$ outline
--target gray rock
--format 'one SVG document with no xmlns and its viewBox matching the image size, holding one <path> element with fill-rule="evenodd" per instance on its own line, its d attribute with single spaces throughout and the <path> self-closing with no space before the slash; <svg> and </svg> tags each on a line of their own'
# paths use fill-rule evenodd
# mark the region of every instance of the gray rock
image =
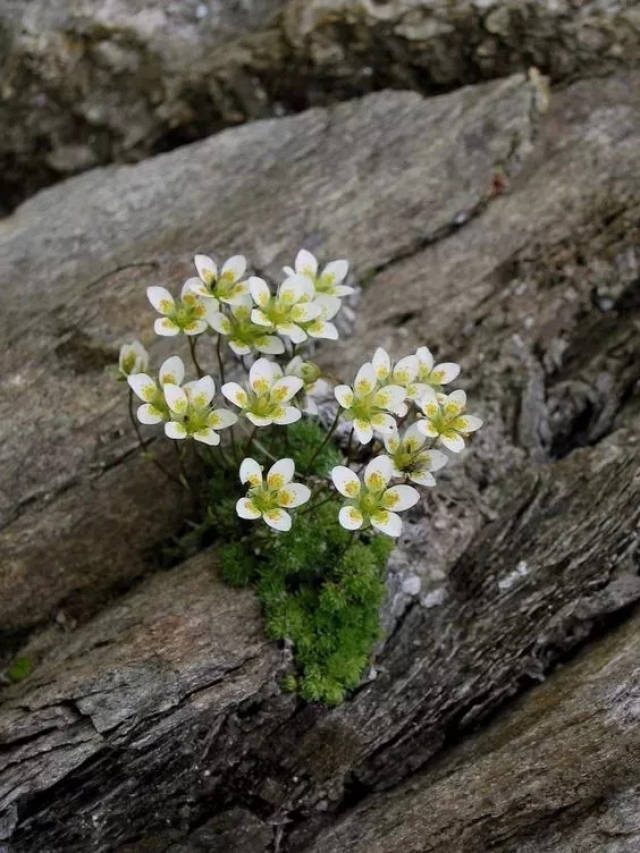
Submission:
<svg viewBox="0 0 640 853">
<path fill-rule="evenodd" d="M 401 0 L 253 0 L 241 3 L 186 2 L 161 4 L 132 0 L 103 4 L 90 0 L 21 2 L 6 0 L 0 11 L 0 52 L 3 56 L 0 121 L 4 131 L 0 145 L 0 197 L 5 211 L 39 187 L 96 164 L 134 161 L 204 136 L 229 125 L 351 97 L 389 86 L 431 93 L 537 66 L 557 81 L 637 63 L 640 52 L 640 22 L 636 3 L 612 0 L 575 3 L 564 0 L 505 0 L 489 4 L 479 1 Z"/>
</svg>

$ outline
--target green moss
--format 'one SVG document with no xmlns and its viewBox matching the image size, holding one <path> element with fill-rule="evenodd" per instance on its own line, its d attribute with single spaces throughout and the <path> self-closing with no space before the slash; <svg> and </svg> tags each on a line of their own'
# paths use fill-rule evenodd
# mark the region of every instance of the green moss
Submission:
<svg viewBox="0 0 640 853">
<path fill-rule="evenodd" d="M 33 669 L 33 662 L 29 657 L 23 656 L 14 659 L 7 670 L 7 674 L 10 680 L 17 683 L 22 681 L 30 675 Z"/>
<path fill-rule="evenodd" d="M 263 606 L 266 634 L 272 641 L 285 640 L 291 642 L 297 673 L 286 676 L 282 690 L 299 692 L 306 700 L 335 705 L 342 701 L 347 691 L 356 687 L 369 664 L 372 647 L 380 635 L 378 612 L 385 590 L 385 567 L 394 542 L 386 537 L 354 534 L 341 528 L 337 519 L 342 500 L 328 488 L 325 495 L 318 495 L 313 510 L 296 512 L 293 526 L 289 532 L 276 534 L 256 522 L 242 522 L 235 513 L 235 502 L 243 492 L 239 482 L 237 492 L 230 489 L 230 474 L 213 473 L 208 488 L 209 506 L 206 521 L 216 540 L 222 543 L 219 548 L 222 576 L 232 586 L 254 585 Z M 260 438 L 261 445 L 276 458 L 291 455 L 299 472 L 310 467 L 315 476 L 326 477 L 332 467 L 342 461 L 338 449 L 331 441 L 313 458 L 326 433 L 314 421 L 302 420 L 288 428 L 286 437 L 281 429 Z M 268 456 L 255 451 L 254 455 L 266 468 L 272 463 Z"/>
</svg>

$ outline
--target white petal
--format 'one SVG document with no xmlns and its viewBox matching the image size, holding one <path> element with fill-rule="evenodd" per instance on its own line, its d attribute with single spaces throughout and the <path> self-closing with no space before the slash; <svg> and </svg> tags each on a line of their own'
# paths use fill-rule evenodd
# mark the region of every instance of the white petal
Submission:
<svg viewBox="0 0 640 853">
<path fill-rule="evenodd" d="M 246 411 L 245 415 L 250 422 L 259 427 L 270 426 L 274 422 L 274 418 L 265 416 L 257 415 L 250 411 Z"/>
<path fill-rule="evenodd" d="M 433 475 L 429 471 L 417 470 L 409 475 L 411 481 L 426 487 L 433 487 L 436 485 L 436 481 Z"/>
<path fill-rule="evenodd" d="M 464 409 L 466 405 L 466 393 L 462 390 L 456 390 L 446 396 L 446 398 L 444 401 L 444 405 L 450 402 L 453 403 L 460 408 L 460 410 Z"/>
<path fill-rule="evenodd" d="M 336 285 L 343 281 L 346 277 L 348 272 L 349 264 L 347 260 L 341 259 L 330 262 L 326 265 L 322 273 L 321 278 L 322 283 L 332 284 Z"/>
<path fill-rule="evenodd" d="M 430 415 L 434 412 L 438 411 L 440 406 L 436 392 L 429 386 L 425 386 L 425 390 L 419 401 L 420 408 L 427 414 Z"/>
<path fill-rule="evenodd" d="M 315 278 L 318 267 L 318 263 L 314 255 L 305 249 L 301 249 L 296 255 L 295 264 L 295 271 L 300 274 L 306 275 Z"/>
<path fill-rule="evenodd" d="M 251 354 L 251 347 L 243 343 L 236 340 L 237 339 L 230 338 L 228 342 L 231 349 L 237 356 L 242 356 Z"/>
<path fill-rule="evenodd" d="M 265 326 L 263 327 L 272 328 L 273 324 L 269 318 L 262 310 L 258 308 L 254 308 L 251 313 L 251 321 L 256 325 Z"/>
<path fill-rule="evenodd" d="M 300 370 L 302 369 L 304 362 L 301 356 L 297 355 L 289 361 L 285 368 L 285 375 L 300 375 Z"/>
<path fill-rule="evenodd" d="M 292 522 L 291 517 L 284 509 L 272 509 L 263 514 L 264 521 L 271 527 L 276 530 L 285 532 L 291 529 Z"/>
<path fill-rule="evenodd" d="M 301 419 L 302 414 L 300 410 L 293 406 L 285 406 L 282 414 L 274 417 L 272 422 L 279 425 L 286 425 L 296 422 Z"/>
<path fill-rule="evenodd" d="M 146 402 L 151 402 L 157 390 L 156 382 L 151 377 L 144 373 L 136 373 L 128 376 L 127 381 L 130 387 L 138 398 Z"/>
<path fill-rule="evenodd" d="M 342 306 L 340 299 L 332 295 L 324 293 L 319 293 L 314 295 L 314 303 L 321 307 L 321 317 L 325 320 L 331 320 L 338 312 Z"/>
<path fill-rule="evenodd" d="M 232 326 L 230 321 L 227 316 L 220 312 L 215 312 L 209 320 L 211 327 L 220 334 L 225 335 L 230 335 L 232 331 Z"/>
<path fill-rule="evenodd" d="M 295 465 L 293 459 L 289 458 L 283 458 L 272 465 L 267 474 L 267 483 L 270 489 L 278 489 L 290 482 L 293 478 L 295 471 Z"/>
<path fill-rule="evenodd" d="M 424 468 L 430 471 L 437 471 L 444 467 L 450 458 L 444 453 L 435 449 L 431 449 L 421 454 L 418 459 L 421 469 Z"/>
<path fill-rule="evenodd" d="M 304 297 L 308 279 L 304 276 L 296 274 L 287 278 L 280 286 L 278 290 L 278 299 L 287 305 L 292 305 L 300 301 Z"/>
<path fill-rule="evenodd" d="M 304 383 L 301 378 L 294 376 L 285 376 L 274 383 L 271 389 L 270 395 L 270 399 L 279 403 L 286 403 L 302 389 Z"/>
<path fill-rule="evenodd" d="M 157 335 L 162 336 L 174 336 L 180 334 L 180 327 L 172 321 L 166 317 L 157 318 L 154 323 L 154 330 Z"/>
<path fill-rule="evenodd" d="M 233 412 L 224 408 L 219 408 L 210 412 L 207 417 L 207 422 L 210 427 L 217 430 L 227 428 L 234 425 L 238 420 L 238 416 Z"/>
<path fill-rule="evenodd" d="M 460 374 L 460 365 L 456 363 L 438 363 L 432 371 L 431 379 L 442 384 L 446 384 L 454 380 Z"/>
<path fill-rule="evenodd" d="M 183 293 L 188 292 L 195 294 L 197 296 L 211 299 L 212 295 L 207 287 L 199 277 L 191 277 L 185 281 L 182 290 Z"/>
<path fill-rule="evenodd" d="M 263 357 L 256 360 L 249 370 L 249 381 L 252 388 L 256 393 L 261 394 L 265 393 L 269 391 L 273 382 L 273 363 Z"/>
<path fill-rule="evenodd" d="M 220 436 L 212 428 L 208 427 L 197 431 L 192 434 L 194 439 L 202 443 L 212 446 L 220 445 Z"/>
<path fill-rule="evenodd" d="M 468 415 L 464 414 L 456 422 L 456 428 L 461 430 L 462 432 L 467 433 L 473 432 L 481 428 L 483 424 L 482 419 L 472 415 Z M 458 424 L 458 421 L 464 421 L 465 425 L 463 426 Z"/>
<path fill-rule="evenodd" d="M 188 383 L 184 385 L 184 389 L 187 394 L 189 401 L 195 406 L 199 408 L 203 408 L 209 405 L 215 393 L 215 384 L 213 378 L 208 375 L 196 380 Z"/>
<path fill-rule="evenodd" d="M 366 421 L 359 419 L 355 419 L 353 423 L 354 432 L 359 442 L 364 445 L 369 443 L 373 436 L 373 430 L 370 424 Z"/>
<path fill-rule="evenodd" d="M 248 396 L 246 391 L 236 382 L 227 382 L 221 388 L 221 392 L 227 400 L 243 409 L 248 403 Z"/>
<path fill-rule="evenodd" d="M 278 491 L 277 499 L 280 506 L 287 508 L 294 508 L 306 503 L 309 499 L 311 494 L 311 490 L 303 484 L 297 483 L 290 483 Z"/>
<path fill-rule="evenodd" d="M 187 438 L 187 432 L 184 424 L 175 421 L 171 421 L 166 423 L 164 428 L 166 436 L 172 439 L 180 440 Z"/>
<path fill-rule="evenodd" d="M 244 484 L 249 482 L 252 487 L 256 487 L 262 485 L 262 468 L 257 461 L 252 458 L 248 457 L 242 460 L 239 470 L 240 482 Z"/>
<path fill-rule="evenodd" d="M 391 369 L 391 364 L 389 355 L 383 348 L 379 347 L 375 352 L 372 361 L 373 366 L 375 370 L 376 376 L 379 381 L 383 381 L 389 376 Z"/>
<path fill-rule="evenodd" d="M 184 414 L 188 407 L 188 399 L 186 394 L 183 389 L 178 386 L 170 384 L 166 384 L 163 389 L 166 402 L 171 410 L 179 414 Z"/>
<path fill-rule="evenodd" d="M 163 415 L 156 407 L 150 404 L 143 404 L 137 408 L 137 418 L 139 422 L 147 425 L 151 425 L 159 423 L 163 421 Z"/>
<path fill-rule="evenodd" d="M 439 441 L 450 450 L 457 453 L 462 451 L 465 446 L 464 439 L 458 434 L 451 431 L 445 435 L 441 434 L 439 436 Z"/>
<path fill-rule="evenodd" d="M 407 356 L 399 360 L 395 366 L 393 372 L 393 379 L 394 383 L 404 386 L 414 381 L 418 372 L 419 366 L 419 359 L 415 356 Z"/>
<path fill-rule="evenodd" d="M 252 275 L 248 280 L 250 292 L 254 301 L 258 306 L 263 307 L 268 304 L 271 297 L 271 294 L 269 288 L 264 279 Z"/>
<path fill-rule="evenodd" d="M 428 419 L 422 418 L 415 423 L 417 428 L 425 437 L 430 438 L 437 438 L 439 434 L 437 430 L 431 423 Z"/>
<path fill-rule="evenodd" d="M 414 506 L 420 500 L 420 493 L 414 488 L 407 485 L 397 485 L 386 490 L 382 498 L 385 508 L 397 511 L 404 511 Z"/>
<path fill-rule="evenodd" d="M 418 427 L 418 423 L 413 423 L 406 429 L 402 439 L 402 443 L 407 450 L 412 453 L 418 451 L 425 444 L 426 438 L 423 432 Z"/>
<path fill-rule="evenodd" d="M 383 442 L 386 450 L 392 453 L 399 449 L 400 445 L 400 437 L 397 429 L 390 433 L 384 434 L 383 438 Z M 422 440 L 424 441 L 424 437 Z"/>
<path fill-rule="evenodd" d="M 367 464 L 364 474 L 364 480 L 367 488 L 373 491 L 380 492 L 385 489 L 392 476 L 393 471 L 391 461 L 387 456 L 382 455 L 373 459 Z"/>
<path fill-rule="evenodd" d="M 339 385 L 334 388 L 334 394 L 341 407 L 346 409 L 350 408 L 354 400 L 354 395 L 352 389 L 346 385 Z"/>
<path fill-rule="evenodd" d="M 376 405 L 389 411 L 394 412 L 403 404 L 406 394 L 405 389 L 398 385 L 387 385 L 377 391 L 373 399 Z"/>
<path fill-rule="evenodd" d="M 285 322 L 276 324 L 276 329 L 279 334 L 286 336 L 295 344 L 299 344 L 303 342 L 307 339 L 307 335 L 300 326 L 292 322 Z"/>
<path fill-rule="evenodd" d="M 401 534 L 402 528 L 402 523 L 400 518 L 395 512 L 380 511 L 371 516 L 371 522 L 374 527 L 389 536 L 395 538 Z"/>
<path fill-rule="evenodd" d="M 290 276 L 295 274 L 295 270 L 292 267 L 288 266 L 284 266 L 282 269 L 286 276 Z"/>
<path fill-rule="evenodd" d="M 204 312 L 200 318 L 210 325 L 213 319 L 220 311 L 220 302 L 215 298 L 211 297 L 207 299 L 200 299 L 199 302 Z"/>
<path fill-rule="evenodd" d="M 340 465 L 334 467 L 331 472 L 331 477 L 335 487 L 342 495 L 348 498 L 356 498 L 360 494 L 361 488 L 360 480 L 353 470 L 345 466 Z"/>
<path fill-rule="evenodd" d="M 242 255 L 235 255 L 228 259 L 224 264 L 221 271 L 221 275 L 235 282 L 241 278 L 246 270 L 247 263 L 246 258 Z"/>
<path fill-rule="evenodd" d="M 281 339 L 273 335 L 267 335 L 255 341 L 256 343 L 256 349 L 263 354 L 272 355 L 278 355 L 285 352 L 285 348 Z"/>
<path fill-rule="evenodd" d="M 191 336 L 201 334 L 206 331 L 207 327 L 207 322 L 203 320 L 195 320 L 190 323 L 183 328 L 185 334 Z"/>
<path fill-rule="evenodd" d="M 208 285 L 212 284 L 217 277 L 217 265 L 210 257 L 203 254 L 195 254 L 194 261 L 199 277 Z"/>
<path fill-rule="evenodd" d="M 342 527 L 348 530 L 355 530 L 361 528 L 363 523 L 363 517 L 360 511 L 356 507 L 350 506 L 345 506 L 340 509 L 338 516 L 339 522 Z"/>
<path fill-rule="evenodd" d="M 432 354 L 428 347 L 421 347 L 417 349 L 416 354 L 420 362 L 421 366 L 428 372 L 430 372 L 434 364 L 434 359 Z"/>
<path fill-rule="evenodd" d="M 166 315 L 175 309 L 175 303 L 171 294 L 166 288 L 159 286 L 151 286 L 147 288 L 147 296 L 151 305 L 161 314 Z"/>
<path fill-rule="evenodd" d="M 309 336 L 314 338 L 330 340 L 337 340 L 339 336 L 337 329 L 333 323 L 318 320 L 313 320 L 306 330 Z"/>
<path fill-rule="evenodd" d="M 321 313 L 321 306 L 313 302 L 301 302 L 293 306 L 290 313 L 291 319 L 297 323 L 302 323 L 309 322 L 317 318 Z"/>
<path fill-rule="evenodd" d="M 354 393 L 357 398 L 365 397 L 373 391 L 376 385 L 376 374 L 373 366 L 369 361 L 361 366 L 357 373 L 354 385 Z"/>
<path fill-rule="evenodd" d="M 371 416 L 371 425 L 375 430 L 384 435 L 389 435 L 393 433 L 397 430 L 397 426 L 396 422 L 392 416 L 384 413 L 376 413 Z"/>
<path fill-rule="evenodd" d="M 355 288 L 350 286 L 342 285 L 336 285 L 333 289 L 333 294 L 340 298 L 351 295 L 355 292 Z"/>
<path fill-rule="evenodd" d="M 185 373 L 185 368 L 182 359 L 178 356 L 171 356 L 162 363 L 159 372 L 159 380 L 161 385 L 168 383 L 180 386 L 183 381 Z"/>
<path fill-rule="evenodd" d="M 225 297 L 222 301 L 231 306 L 245 306 L 247 298 L 250 300 L 250 304 L 252 304 L 251 296 L 250 295 L 248 282 L 236 282 L 233 287 L 231 294 Z"/>
<path fill-rule="evenodd" d="M 236 511 L 239 517 L 252 520 L 259 518 L 261 514 L 250 499 L 242 498 L 236 502 Z"/>
</svg>

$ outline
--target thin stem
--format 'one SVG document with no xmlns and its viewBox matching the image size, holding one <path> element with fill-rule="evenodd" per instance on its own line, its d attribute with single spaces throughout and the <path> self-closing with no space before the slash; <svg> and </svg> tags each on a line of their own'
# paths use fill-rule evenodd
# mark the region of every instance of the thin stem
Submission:
<svg viewBox="0 0 640 853">
<path fill-rule="evenodd" d="M 182 447 L 178 445 L 178 441 L 174 440 L 173 442 L 180 470 L 180 481 L 185 488 L 193 495 L 193 490 L 191 485 L 189 482 L 184 464 L 182 449 Z"/>
<path fill-rule="evenodd" d="M 336 496 L 332 491 L 327 497 L 311 506 L 311 505 L 306 508 L 299 513 L 299 515 L 303 515 L 307 513 L 315 510 L 332 500 Z"/>
<path fill-rule="evenodd" d="M 354 428 L 353 426 L 349 434 L 348 442 L 345 455 L 346 455 L 347 464 L 349 463 L 350 459 L 352 444 L 354 433 Z"/>
<path fill-rule="evenodd" d="M 312 456 L 303 474 L 308 474 L 312 467 L 316 459 L 320 453 L 328 443 L 336 429 L 341 415 L 341 409 L 339 405 L 334 420 L 325 437 Z"/>
<path fill-rule="evenodd" d="M 152 462 L 158 470 L 171 481 L 181 486 L 183 485 L 180 480 L 169 471 L 146 449 L 149 441 L 145 442 L 141 434 L 138 422 L 133 410 L 133 393 L 130 388 L 129 392 L 128 407 L 129 417 L 132 424 L 141 450 L 145 458 Z"/>
<path fill-rule="evenodd" d="M 270 459 L 275 462 L 278 461 L 276 457 L 267 450 L 262 443 L 261 443 L 254 437 L 252 440 L 254 446 Z"/>
<path fill-rule="evenodd" d="M 243 452 L 243 457 L 247 457 L 257 429 L 257 425 L 254 425 L 250 433 Z"/>
<path fill-rule="evenodd" d="M 204 372 L 197 360 L 196 355 L 196 349 L 197 339 L 193 336 L 187 336 L 188 341 L 190 349 L 191 357 L 197 372 L 198 378 L 204 377 Z"/>
<path fill-rule="evenodd" d="M 225 378 L 224 367 L 221 352 L 221 344 L 222 336 L 218 334 L 216 345 L 216 352 L 217 358 L 220 377 L 220 381 L 221 385 L 225 384 Z"/>
<path fill-rule="evenodd" d="M 235 438 L 235 434 L 233 426 L 231 427 L 230 432 L 230 436 L 232 451 L 234 459 L 236 466 L 239 462 L 238 455 L 238 450 Z"/>
</svg>

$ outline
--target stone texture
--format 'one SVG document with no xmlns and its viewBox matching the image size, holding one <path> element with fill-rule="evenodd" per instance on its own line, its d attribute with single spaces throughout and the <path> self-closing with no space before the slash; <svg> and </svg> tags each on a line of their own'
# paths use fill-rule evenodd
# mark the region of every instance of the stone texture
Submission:
<svg viewBox="0 0 640 853">
<path fill-rule="evenodd" d="M 101 384 L 101 366 L 77 373 L 89 353 L 114 350 L 117 339 L 149 328 L 141 286 L 150 279 L 173 285 L 189 272 L 188 256 L 197 249 L 245 250 L 260 271 L 275 272 L 303 243 L 324 257 L 349 255 L 363 290 L 354 336 L 318 355 L 337 374 L 382 343 L 397 357 L 423 342 L 445 357 L 461 354 L 464 385 L 486 423 L 469 452 L 446 470 L 426 506 L 412 514 L 391 566 L 400 591 L 370 680 L 337 710 L 305 705 L 277 691 L 285 656 L 265 642 L 254 598 L 219 586 L 209 553 L 148 579 L 126 596 L 105 603 L 89 623 L 44 644 L 35 673 L 7 693 L 0 718 L 6 752 L 2 828 L 15 850 L 198 850 L 200 831 L 261 846 L 268 826 L 281 852 L 307 849 L 348 807 L 376 811 L 379 791 L 390 791 L 424 767 L 428 773 L 445 749 L 591 638 L 624 618 L 640 597 L 638 550 L 640 507 L 639 387 L 640 79 L 628 74 L 576 84 L 553 97 L 547 114 L 537 115 L 540 90 L 519 77 L 426 100 L 415 94 L 384 93 L 328 110 L 242 127 L 141 165 L 92 171 L 29 201 L 1 226 L 11 366 L 3 378 L 24 371 L 29 404 L 44 425 L 56 393 L 64 393 L 69 411 L 100 412 L 106 437 L 122 422 L 117 393 Z M 570 846 L 614 825 L 632 838 L 636 756 L 637 652 L 633 623 L 569 675 L 554 674 L 531 706 L 531 728 L 557 742 L 564 730 L 555 701 L 577 722 L 567 730 L 582 738 L 587 761 L 560 768 L 546 752 L 555 800 L 544 803 L 544 784 L 531 811 L 510 786 L 500 793 L 498 819 L 493 822 L 480 793 L 496 780 L 487 747 L 469 747 L 469 768 L 445 760 L 471 787 L 459 825 L 477 818 L 490 843 L 524 838 L 541 814 L 554 818 L 545 843 Z M 124 436 L 97 445 L 92 428 L 29 435 L 11 420 L 17 397 L 7 398 L 3 443 L 9 513 L 13 496 L 24 498 L 18 522 L 45 543 L 54 565 L 59 545 L 46 519 L 70 499 L 64 514 L 111 511 L 110 530 L 76 542 L 110 573 L 119 491 L 87 492 L 96 446 L 103 448 L 114 482 L 141 482 Z M 37 587 L 41 615 L 55 607 L 62 588 L 47 600 L 44 570 L 25 534 L 9 593 Z M 20 471 L 41 446 L 50 462 L 25 482 Z M 46 372 L 39 364 L 63 341 L 65 360 Z M 573 814 L 562 787 L 579 792 L 579 823 L 564 825 Z M 422 580 L 419 596 L 403 594 L 400 584 L 412 573 Z M 525 759 L 535 748 L 514 730 L 508 739 Z M 578 705 L 605 706 L 611 710 L 576 718 Z M 133 551 L 162 533 L 150 522 Z M 149 517 L 167 496 L 149 493 Z M 48 477 L 65 487 L 47 500 Z M 497 735 L 491 750 L 510 754 Z M 131 580 L 125 560 L 114 569 Z"/>
<path fill-rule="evenodd" d="M 0 8 L 0 53 L 3 71 L 0 92 L 0 122 L 5 130 L 0 145 L 0 200 L 5 211 L 38 188 L 74 172 L 113 161 L 131 162 L 204 136 L 224 126 L 351 97 L 389 86 L 431 93 L 537 66 L 557 81 L 588 73 L 600 73 L 637 62 L 640 52 L 640 21 L 637 2 L 616 0 L 505 0 L 489 4 L 480 0 L 386 0 L 253 0 L 241 3 L 186 2 L 155 4 L 142 0 L 24 2 L 6 0 Z"/>
</svg>

